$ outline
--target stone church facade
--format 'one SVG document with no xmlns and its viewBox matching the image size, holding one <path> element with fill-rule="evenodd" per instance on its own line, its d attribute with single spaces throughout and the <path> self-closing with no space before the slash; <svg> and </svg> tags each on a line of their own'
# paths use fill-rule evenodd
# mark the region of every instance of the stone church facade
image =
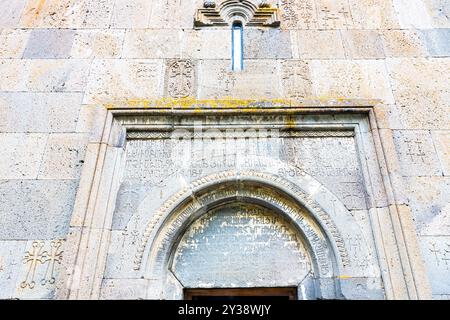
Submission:
<svg viewBox="0 0 450 320">
<path fill-rule="evenodd" d="M 0 0 L 0 299 L 181 299 L 212 290 L 290 289 L 294 299 L 450 299 L 450 71 L 450 3 L 445 0 Z"/>
</svg>

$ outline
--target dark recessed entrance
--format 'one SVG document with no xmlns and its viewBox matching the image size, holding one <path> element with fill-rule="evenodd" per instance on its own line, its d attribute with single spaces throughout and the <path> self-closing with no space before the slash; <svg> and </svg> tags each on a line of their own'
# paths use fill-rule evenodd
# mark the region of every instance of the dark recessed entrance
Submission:
<svg viewBox="0 0 450 320">
<path fill-rule="evenodd" d="M 283 288 L 247 288 L 203 289 L 184 289 L 184 300 L 208 300 L 210 301 L 215 300 L 256 300 L 297 300 L 297 288 L 293 287 Z"/>
</svg>

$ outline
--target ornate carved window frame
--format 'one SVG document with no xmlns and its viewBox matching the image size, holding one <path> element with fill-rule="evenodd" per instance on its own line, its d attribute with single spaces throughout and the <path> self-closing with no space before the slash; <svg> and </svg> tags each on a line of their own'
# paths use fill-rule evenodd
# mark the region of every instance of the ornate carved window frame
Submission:
<svg viewBox="0 0 450 320">
<path fill-rule="evenodd" d="M 231 26 L 233 22 L 240 21 L 243 26 L 256 27 L 280 27 L 279 12 L 278 8 L 272 8 L 270 5 L 263 1 L 258 5 L 248 0 L 225 0 L 216 5 L 215 1 L 206 0 L 203 8 L 198 9 L 194 18 L 194 27 L 200 28 L 205 27 L 218 27 Z"/>
<path fill-rule="evenodd" d="M 317 132 L 324 130 L 353 130 L 359 148 L 361 165 L 365 181 L 369 189 L 368 200 L 370 204 L 369 212 L 386 296 L 387 299 L 426 299 L 431 296 L 412 220 L 411 212 L 399 191 L 393 188 L 393 179 L 398 186 L 400 182 L 396 173 L 397 161 L 389 130 L 379 126 L 383 119 L 381 111 L 383 106 L 376 100 L 331 100 L 329 101 L 301 101 L 293 105 L 266 103 L 230 106 L 209 107 L 203 104 L 188 106 L 174 103 L 169 106 L 112 105 L 105 105 L 104 117 L 98 118 L 97 132 L 92 135 L 89 143 L 71 222 L 71 229 L 67 241 L 64 264 L 68 273 L 59 278 L 57 297 L 63 299 L 99 299 L 106 262 L 115 200 L 123 167 L 124 146 L 127 138 L 138 138 L 142 135 L 163 135 L 177 125 L 177 119 L 208 116 L 259 115 L 270 114 L 284 117 L 309 116 L 319 119 L 318 123 L 279 123 L 280 127 L 288 127 L 299 131 L 310 130 Z M 333 121 L 338 116 L 344 117 L 348 116 L 348 121 Z M 151 279 L 142 279 L 148 287 L 152 285 Z M 321 123 L 320 118 L 327 119 Z M 137 298 L 149 298 L 145 296 Z"/>
</svg>

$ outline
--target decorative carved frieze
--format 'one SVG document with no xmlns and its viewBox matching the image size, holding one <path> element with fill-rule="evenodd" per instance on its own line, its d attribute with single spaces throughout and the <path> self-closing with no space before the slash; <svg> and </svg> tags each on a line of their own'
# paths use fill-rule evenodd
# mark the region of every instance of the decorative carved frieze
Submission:
<svg viewBox="0 0 450 320">
<path fill-rule="evenodd" d="M 278 9 L 277 8 L 273 8 L 264 0 L 259 6 L 248 0 L 227 0 L 216 6 L 213 1 L 205 1 L 204 7 L 197 10 L 194 20 L 194 27 L 223 26 L 230 26 L 235 20 L 242 22 L 245 26 L 268 27 L 279 27 L 280 23 Z"/>
<path fill-rule="evenodd" d="M 276 137 L 281 138 L 317 137 L 353 137 L 355 132 L 348 130 L 344 131 L 334 130 L 285 130 L 276 132 Z M 149 139 L 153 140 L 166 139 L 175 139 L 176 137 L 172 131 L 133 131 L 131 130 L 127 132 L 127 139 L 132 140 L 145 140 Z M 227 138 L 259 138 L 262 132 L 248 130 L 250 131 L 241 131 L 227 132 Z M 189 139 L 196 139 L 194 128 L 185 128 L 183 133 L 187 134 L 182 138 Z M 202 132 L 202 136 L 197 138 L 211 139 L 217 138 L 217 132 L 211 132 Z"/>
</svg>

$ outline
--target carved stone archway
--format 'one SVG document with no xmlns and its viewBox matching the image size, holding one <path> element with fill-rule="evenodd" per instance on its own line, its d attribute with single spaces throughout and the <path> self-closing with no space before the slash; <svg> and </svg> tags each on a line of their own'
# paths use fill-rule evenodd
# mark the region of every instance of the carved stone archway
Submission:
<svg viewBox="0 0 450 320">
<path fill-rule="evenodd" d="M 306 193 L 296 185 L 285 179 L 272 174 L 252 171 L 239 172 L 229 171 L 208 176 L 196 181 L 171 197 L 159 210 L 148 224 L 136 256 L 135 269 L 141 271 L 141 276 L 152 281 L 149 291 L 149 298 L 175 298 L 181 296 L 182 284 L 173 285 L 176 280 L 170 271 L 171 257 L 180 239 L 191 223 L 202 216 L 210 209 L 222 204 L 237 201 L 258 204 L 282 215 L 293 224 L 306 241 L 308 249 L 313 261 L 314 279 L 314 298 L 341 298 L 340 279 L 345 278 L 346 271 L 351 268 L 352 262 L 345 247 L 343 238 L 333 219 L 322 207 L 320 202 L 333 202 L 335 210 L 340 212 L 333 212 L 342 216 L 352 216 L 344 206 L 336 205 L 334 195 L 330 192 L 321 194 L 321 199 L 315 199 Z"/>
<path fill-rule="evenodd" d="M 403 203 L 392 186 L 391 179 L 395 179 L 395 174 L 390 174 L 387 159 L 392 160 L 380 135 L 376 113 L 377 101 L 332 100 L 326 101 L 302 101 L 294 105 L 262 104 L 255 107 L 252 102 L 245 106 L 219 104 L 206 108 L 199 108 L 197 104 L 190 106 L 168 104 L 163 106 L 146 104 L 109 105 L 99 128 L 103 128 L 93 138 L 85 163 L 73 214 L 64 263 L 67 267 L 68 273 L 59 278 L 56 295 L 60 298 L 81 299 L 115 298 L 140 299 L 182 298 L 180 283 L 169 270 L 171 254 L 177 243 L 177 236 L 192 221 L 188 220 L 180 226 L 173 224 L 172 237 L 163 242 L 164 234 L 170 234 L 171 224 L 181 213 L 186 204 L 197 205 L 203 191 L 212 196 L 222 186 L 249 184 L 281 195 L 283 199 L 307 211 L 308 217 L 318 225 L 332 253 L 333 276 L 314 279 L 318 293 L 314 297 L 381 299 L 413 299 L 430 297 L 430 293 L 420 256 L 415 234 L 411 228 L 410 211 Z M 192 129 L 198 120 L 206 121 L 209 126 L 243 126 L 243 120 L 253 128 L 279 128 L 291 138 L 325 137 L 336 138 L 343 136 L 353 140 L 357 150 L 354 156 L 360 168 L 366 208 L 346 207 L 345 199 L 334 188 L 334 182 L 317 180 L 313 172 L 296 165 L 291 169 L 288 162 L 279 166 L 255 167 L 238 166 L 235 171 L 220 172 L 209 170 L 199 180 L 185 179 L 181 184 L 174 180 L 164 196 L 149 195 L 154 201 L 147 202 L 130 220 L 137 226 L 131 244 L 123 250 L 116 246 L 122 241 L 123 229 L 113 229 L 114 209 L 120 187 L 120 178 L 126 168 L 125 156 L 128 142 L 137 139 L 161 140 L 167 138 L 173 130 L 180 127 Z M 162 269 L 163 280 L 153 277 L 152 272 L 158 269 L 158 262 Z M 230 197 L 243 197 L 242 189 Z M 257 203 L 259 199 L 254 196 L 246 198 Z M 259 171 L 238 171 L 241 167 L 245 170 L 252 168 Z M 280 210 L 286 217 L 286 207 L 281 206 Z M 156 262 L 157 255 L 165 259 Z M 265 201 L 271 203 L 271 198 L 265 197 Z"/>
</svg>

